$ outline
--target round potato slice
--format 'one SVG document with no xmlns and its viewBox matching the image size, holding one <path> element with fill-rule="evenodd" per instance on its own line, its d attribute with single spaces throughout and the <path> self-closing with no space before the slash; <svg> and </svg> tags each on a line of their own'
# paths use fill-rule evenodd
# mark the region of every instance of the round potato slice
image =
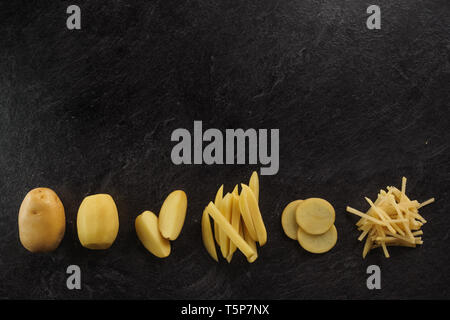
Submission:
<svg viewBox="0 0 450 320">
<path fill-rule="evenodd" d="M 335 211 L 332 205 L 327 201 L 323 199 L 319 198 L 310 198 L 305 200 L 299 204 L 296 210 L 296 220 L 298 225 L 306 232 L 312 235 L 318 235 L 327 232 L 334 223 L 335 219 Z"/>
<path fill-rule="evenodd" d="M 319 235 L 312 235 L 307 233 L 299 226 L 297 236 L 299 243 L 306 251 L 317 254 L 324 253 L 332 249 L 335 245 L 337 241 L 337 229 L 333 224 L 328 231 L 323 234 Z"/>
<path fill-rule="evenodd" d="M 286 235 L 290 238 L 297 241 L 297 237 L 298 225 L 296 221 L 296 212 L 297 206 L 304 200 L 297 200 L 288 204 L 283 211 L 281 217 L 281 221 L 282 227 Z"/>
</svg>

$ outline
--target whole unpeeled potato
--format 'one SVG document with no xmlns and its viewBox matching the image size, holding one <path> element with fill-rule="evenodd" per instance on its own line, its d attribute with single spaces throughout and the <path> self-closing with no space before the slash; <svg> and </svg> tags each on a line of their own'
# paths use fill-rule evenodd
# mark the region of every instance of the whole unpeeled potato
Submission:
<svg viewBox="0 0 450 320">
<path fill-rule="evenodd" d="M 30 191 L 25 197 L 21 205 L 18 218 L 19 234 L 20 241 L 25 248 L 31 252 L 47 252 L 55 250 L 61 242 L 65 232 L 65 212 L 62 202 L 54 191 L 48 188 L 37 188 Z"/>
</svg>

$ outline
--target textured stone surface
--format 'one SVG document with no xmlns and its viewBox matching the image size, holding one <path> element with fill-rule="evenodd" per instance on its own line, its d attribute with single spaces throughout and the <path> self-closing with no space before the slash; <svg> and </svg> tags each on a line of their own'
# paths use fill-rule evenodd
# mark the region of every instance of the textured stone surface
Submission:
<svg viewBox="0 0 450 320">
<path fill-rule="evenodd" d="M 449 210 L 450 4 L 446 1 L 378 0 L 382 10 L 382 30 L 370 31 L 365 28 L 366 7 L 373 3 L 357 1 L 270 1 L 169 0 L 152 1 L 82 1 L 82 31 L 70 32 L 65 27 L 67 1 L 38 1 L 0 3 L 0 298 L 214 298 L 328 299 L 393 298 L 450 298 L 449 253 L 450 214 Z M 268 230 L 268 241 L 255 264 L 248 264 L 242 256 L 236 256 L 230 265 L 223 261 L 216 265 L 202 246 L 200 224 L 202 210 L 222 182 L 229 192 L 236 183 L 247 180 L 255 166 L 174 166 L 170 159 L 170 133 L 177 127 L 192 128 L 193 120 L 202 120 L 206 128 L 280 128 L 280 172 L 275 176 L 261 176 L 261 207 Z M 363 261 L 354 223 L 358 219 L 345 213 L 345 205 L 366 209 L 363 196 L 374 197 L 379 189 L 388 185 L 399 185 L 403 175 L 409 178 L 408 189 L 412 197 L 422 201 L 434 195 L 438 202 L 422 210 L 429 223 L 424 226 L 424 245 L 417 249 L 392 248 L 391 259 L 385 259 L 380 251 L 374 251 Z M 23 198 L 29 189 L 40 186 L 55 189 L 66 207 L 67 232 L 59 248 L 49 255 L 30 254 L 18 243 L 17 212 Z M 283 234 L 280 222 L 281 211 L 292 199 L 322 196 L 335 206 L 338 244 L 329 254 L 310 255 Z M 187 191 L 189 202 L 186 224 L 168 259 L 160 260 L 147 253 L 136 237 L 133 219 L 144 210 L 158 211 L 166 195 L 176 187 Z M 118 239 L 109 251 L 96 252 L 81 248 L 76 235 L 76 211 L 84 196 L 101 192 L 110 193 L 115 199 L 121 216 Z M 382 291 L 367 291 L 365 269 L 372 263 L 382 266 Z M 67 291 L 65 268 L 72 263 L 82 268 L 82 291 Z"/>
</svg>

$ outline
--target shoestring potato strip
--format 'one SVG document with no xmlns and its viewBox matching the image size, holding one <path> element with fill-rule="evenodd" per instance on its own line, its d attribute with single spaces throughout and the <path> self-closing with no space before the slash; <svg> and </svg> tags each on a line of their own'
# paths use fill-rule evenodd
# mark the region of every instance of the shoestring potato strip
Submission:
<svg viewBox="0 0 450 320">
<path fill-rule="evenodd" d="M 253 172 L 248 185 L 242 183 L 240 192 L 237 184 L 231 193 L 227 193 L 223 196 L 223 185 L 218 189 L 214 202 L 210 201 L 204 210 L 201 223 L 202 229 L 202 237 L 205 248 L 211 257 L 218 262 L 218 252 L 217 254 L 215 243 L 219 246 L 221 255 L 230 263 L 232 259 L 234 252 L 238 249 L 242 252 L 250 263 L 254 262 L 258 257 L 256 243 L 257 241 L 261 247 L 267 242 L 267 233 L 258 203 L 259 195 L 259 181 L 257 173 Z M 214 222 L 214 233 L 210 221 L 210 216 Z"/>
<path fill-rule="evenodd" d="M 365 197 L 370 207 L 366 213 L 360 211 L 348 206 L 346 210 L 350 213 L 357 215 L 361 218 L 356 224 L 358 230 L 362 232 L 357 240 L 362 241 L 366 238 L 363 250 L 363 257 L 364 259 L 371 249 L 381 247 L 386 258 L 390 257 L 387 246 L 397 246 L 414 247 L 423 243 L 422 237 L 423 231 L 419 229 L 427 222 L 419 213 L 419 209 L 435 201 L 434 197 L 420 204 L 417 200 L 410 200 L 406 194 L 406 183 L 407 179 L 403 176 L 401 190 L 391 186 L 386 187 L 387 191 L 381 189 L 375 202 L 372 202 L 369 198 Z"/>
</svg>

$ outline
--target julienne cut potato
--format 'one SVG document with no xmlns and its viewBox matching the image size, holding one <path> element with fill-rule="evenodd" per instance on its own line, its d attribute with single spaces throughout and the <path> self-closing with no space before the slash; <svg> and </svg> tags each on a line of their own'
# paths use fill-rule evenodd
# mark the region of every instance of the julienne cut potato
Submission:
<svg viewBox="0 0 450 320">
<path fill-rule="evenodd" d="M 187 208 L 187 197 L 184 191 L 180 190 L 175 190 L 167 196 L 160 210 L 159 217 L 159 229 L 163 237 L 170 240 L 175 240 L 179 235 L 181 231 L 184 224 Z"/>
<path fill-rule="evenodd" d="M 55 250 L 59 245 L 65 233 L 65 213 L 63 205 L 56 193 L 52 190 L 47 188 L 37 188 L 30 191 L 25 197 L 20 207 L 18 217 L 19 237 L 22 244 L 29 252 L 49 252 Z"/>
<path fill-rule="evenodd" d="M 256 242 L 262 247 L 267 241 L 267 233 L 259 207 L 258 201 L 259 197 L 259 181 L 257 173 L 253 172 L 248 185 L 241 184 L 242 190 L 239 194 L 239 187 L 236 185 L 231 193 L 223 194 L 223 184 L 219 189 L 216 195 L 214 202 L 210 202 L 203 212 L 202 221 L 202 237 L 204 245 L 207 251 L 214 260 L 218 262 L 218 254 L 215 245 L 217 243 L 220 249 L 221 255 L 230 263 L 234 254 L 237 249 L 242 252 L 250 264 L 258 258 Z M 214 220 L 214 233 L 211 224 L 210 217 Z"/>
<path fill-rule="evenodd" d="M 145 211 L 140 215 L 136 218 L 135 223 L 136 232 L 138 237 L 146 249 L 156 256 L 160 258 L 164 258 L 170 255 L 171 249 L 170 241 L 162 237 L 158 224 L 158 217 L 154 213 L 149 211 Z"/>
<path fill-rule="evenodd" d="M 175 190 L 169 194 L 163 203 L 158 217 L 152 211 L 145 211 L 135 219 L 135 227 L 137 235 L 139 239 L 148 251 L 157 257 L 164 258 L 170 255 L 171 249 L 171 245 L 169 240 L 175 240 L 179 235 L 184 224 L 187 208 L 187 197 L 185 192 L 181 190 Z"/>
<path fill-rule="evenodd" d="M 319 198 L 310 198 L 305 200 L 296 200 L 288 204 L 283 211 L 281 217 L 281 221 L 282 227 L 285 233 L 289 238 L 297 241 L 306 251 L 317 254 L 324 253 L 332 249 L 335 245 L 337 241 L 337 230 L 334 225 L 335 217 L 335 211 L 332 205 L 326 200 Z"/>
<path fill-rule="evenodd" d="M 115 203 L 112 197 L 107 194 L 97 194 L 86 197 L 82 202 L 79 208 L 77 216 L 77 229 L 79 239 L 83 247 L 96 250 L 107 249 L 112 245 L 115 240 L 118 233 L 119 225 L 118 211 Z"/>
<path fill-rule="evenodd" d="M 386 258 L 390 257 L 387 247 L 392 246 L 416 247 L 416 245 L 423 244 L 422 238 L 423 232 L 421 226 L 427 222 L 419 213 L 420 208 L 435 201 L 434 197 L 421 203 L 416 200 L 410 200 L 406 194 L 406 183 L 407 179 L 403 176 L 401 190 L 389 185 L 385 191 L 381 189 L 375 202 L 366 197 L 365 198 L 369 205 L 369 209 L 365 213 L 348 206 L 346 210 L 350 213 L 357 215 L 362 218 L 356 224 L 361 234 L 358 239 L 360 242 L 366 238 L 362 255 L 364 259 L 369 251 L 374 248 L 381 247 Z"/>
</svg>

